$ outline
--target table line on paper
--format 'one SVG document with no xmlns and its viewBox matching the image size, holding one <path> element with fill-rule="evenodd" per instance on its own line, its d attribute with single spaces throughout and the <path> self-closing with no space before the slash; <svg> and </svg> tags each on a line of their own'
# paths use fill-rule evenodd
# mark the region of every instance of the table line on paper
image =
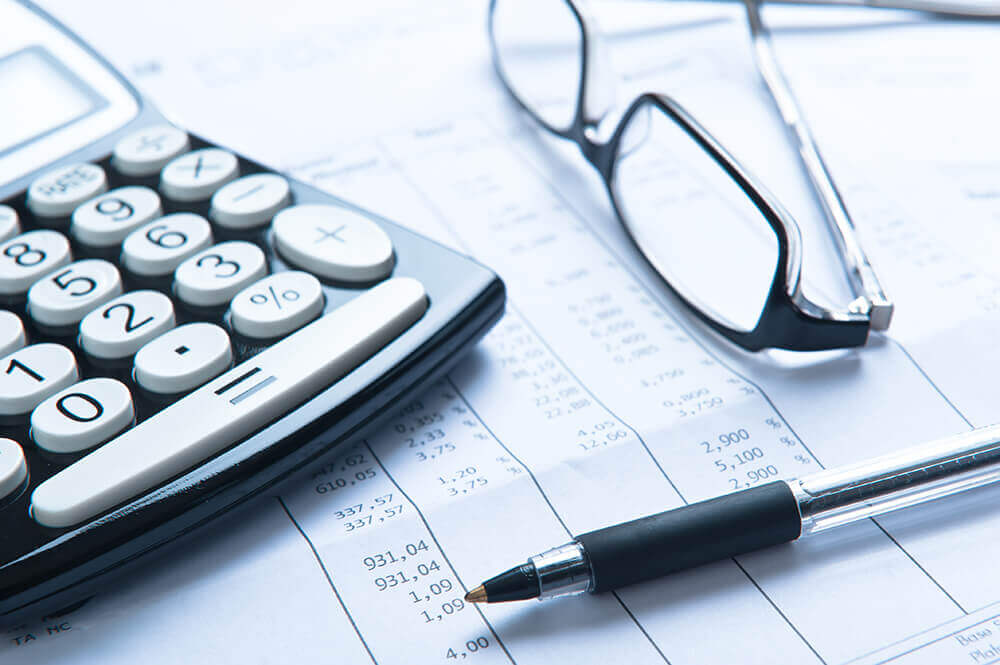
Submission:
<svg viewBox="0 0 1000 665">
<path fill-rule="evenodd" d="M 964 615 L 971 613 L 963 607 L 938 581 L 921 565 L 875 517 L 870 519 L 880 531 L 895 544 L 906 557 L 919 569 L 941 590 Z"/>
<path fill-rule="evenodd" d="M 942 640 L 962 632 L 968 628 L 967 626 L 950 633 L 937 637 L 905 650 L 891 655 L 882 660 L 874 662 L 870 662 L 869 665 L 884 665 L 905 656 L 920 650 Z M 953 622 L 947 621 L 915 634 L 896 641 L 883 647 L 858 656 L 842 664 L 843 665 L 850 665 L 861 661 L 873 655 L 885 650 L 905 643 L 945 625 Z M 988 621 L 992 619 L 1000 618 L 1000 614 L 996 614 L 983 620 Z"/>
<path fill-rule="evenodd" d="M 732 561 L 775 611 L 810 650 L 823 665 L 828 665 L 827 661 L 800 631 L 800 630 L 794 623 L 753 577 L 740 562 L 738 557 L 731 557 Z"/>
<path fill-rule="evenodd" d="M 315 559 L 358 638 L 374 665 L 378 665 L 378 661 L 375 657 L 365 638 L 361 632 L 350 611 L 347 607 L 326 566 L 312 541 L 292 514 L 283 500 L 280 496 L 275 496 L 281 507 L 296 529 L 306 542 Z"/>
<path fill-rule="evenodd" d="M 922 366 L 910 353 L 902 343 L 889 335 L 883 334 L 883 337 L 898 348 L 909 360 L 918 371 L 935 391 L 945 402 L 968 426 L 970 430 L 976 427 L 956 405 L 945 395 L 936 382 L 932 380 Z"/>
<path fill-rule="evenodd" d="M 577 219 L 583 222 L 597 240 L 615 260 L 623 270 L 627 272 L 649 297 L 660 303 L 662 309 L 680 329 L 684 330 L 704 352 L 729 371 L 757 389 L 761 396 L 781 419 L 803 447 L 822 469 L 826 467 L 796 432 L 787 419 L 761 387 L 725 362 L 703 343 L 699 337 L 690 330 L 686 322 L 682 322 L 673 312 L 664 300 L 663 295 L 650 288 L 617 253 L 593 227 L 589 219 L 575 208 L 572 204 L 536 166 L 532 161 L 521 154 L 521 161 L 534 171 L 538 179 L 545 183 L 552 195 L 559 199 L 567 209 L 572 210 Z M 964 615 L 969 613 L 913 556 L 874 518 L 870 518 L 875 525 Z M 887 336 L 899 348 L 935 391 L 972 429 L 972 424 L 943 393 L 899 342 Z M 497 134 L 498 130 L 484 116 L 480 119 Z M 518 153 L 517 148 L 512 148 L 512 152 Z"/>
<path fill-rule="evenodd" d="M 448 376 L 446 380 L 473 415 L 482 422 L 484 427 L 494 439 L 501 448 L 523 467 L 553 515 L 565 531 L 568 537 L 572 539 L 574 535 L 552 503 L 547 494 L 537 479 L 535 472 L 516 455 L 500 438 L 472 405 L 452 378 Z M 611 593 L 623 610 L 650 643 L 666 664 L 670 665 L 670 661 L 659 646 L 620 596 L 616 590 Z M 525 320 L 526 324 L 530 327 L 529 323 Z"/>
<path fill-rule="evenodd" d="M 923 643 L 901 652 L 894 654 L 883 660 L 879 661 L 872 665 L 883 665 L 899 659 L 905 656 L 960 633 L 968 628 L 964 627 L 945 635 L 939 636 L 929 641 Z M 1000 662 L 1000 658 L 988 661 L 983 661 L 980 665 L 988 665 L 992 663 Z M 1000 617 L 1000 614 L 996 614 L 977 623 L 979 623 Z"/>
<path fill-rule="evenodd" d="M 464 591 L 468 592 L 468 588 L 455 568 L 421 510 L 388 470 L 369 443 L 367 439 L 363 439 L 363 443 L 381 470 L 406 500 L 413 507 L 429 536 L 433 540 L 439 551 Z M 486 617 L 481 607 L 474 603 L 473 607 L 496 640 L 512 665 L 516 665 L 516 661 L 491 623 Z"/>
</svg>

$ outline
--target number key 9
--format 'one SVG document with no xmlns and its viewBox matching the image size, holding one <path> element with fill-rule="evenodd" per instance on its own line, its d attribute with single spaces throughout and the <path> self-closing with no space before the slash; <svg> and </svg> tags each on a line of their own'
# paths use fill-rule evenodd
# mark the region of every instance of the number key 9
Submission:
<svg viewBox="0 0 1000 665">
<path fill-rule="evenodd" d="M 160 198 L 156 192 L 146 187 L 131 186 L 119 188 L 90 200 L 76 209 L 73 214 L 70 230 L 71 235 L 81 243 L 96 247 L 107 247 L 119 244 L 135 229 L 161 216 L 162 212 Z"/>
</svg>

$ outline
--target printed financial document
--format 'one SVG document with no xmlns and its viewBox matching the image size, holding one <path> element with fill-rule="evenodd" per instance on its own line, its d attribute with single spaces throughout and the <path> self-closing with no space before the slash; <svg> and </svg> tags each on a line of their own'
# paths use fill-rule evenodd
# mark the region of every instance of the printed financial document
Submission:
<svg viewBox="0 0 1000 665">
<path fill-rule="evenodd" d="M 188 127 L 470 254 L 501 273 L 509 289 L 509 310 L 497 327 L 448 377 L 398 408 L 383 428 L 314 463 L 278 488 L 151 555 L 146 566 L 71 613 L 27 623 L 5 634 L 1 663 L 433 663 L 906 664 L 991 663 L 1000 658 L 1000 488 L 989 488 L 600 596 L 481 607 L 461 600 L 483 578 L 582 532 L 751 486 L 869 457 L 1000 420 L 996 387 L 1000 284 L 994 258 L 1000 205 L 995 117 L 978 107 L 990 101 L 996 27 L 936 26 L 910 14 L 794 11 L 773 14 L 779 56 L 826 152 L 874 263 L 898 305 L 893 327 L 860 350 L 818 354 L 742 353 L 692 321 L 641 263 L 617 226 L 599 182 L 573 150 L 541 135 L 506 101 L 492 72 L 486 46 L 483 3 L 363 3 L 363 8 L 288 1 L 276 17 L 271 4 L 177 2 L 161 9 L 109 1 L 46 4 Z M 752 63 L 739 9 L 720 4 L 616 3 L 606 17 L 622 100 L 634 89 L 664 90 L 678 99 L 776 193 L 802 225 L 806 288 L 834 302 L 847 302 L 846 285 L 818 211 Z M 921 90 L 940 84 L 946 108 L 962 112 L 962 127 L 938 117 L 942 107 L 913 105 Z"/>
</svg>

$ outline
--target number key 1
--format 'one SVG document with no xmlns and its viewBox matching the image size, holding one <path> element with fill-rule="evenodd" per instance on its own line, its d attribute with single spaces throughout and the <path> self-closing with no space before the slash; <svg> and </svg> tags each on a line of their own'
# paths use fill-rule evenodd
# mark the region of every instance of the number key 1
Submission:
<svg viewBox="0 0 1000 665">
<path fill-rule="evenodd" d="M 44 343 L 28 346 L 0 359 L 0 415 L 19 415 L 28 413 L 41 401 L 76 381 L 78 377 L 77 366 L 72 352 L 64 346 L 50 343 Z"/>
</svg>

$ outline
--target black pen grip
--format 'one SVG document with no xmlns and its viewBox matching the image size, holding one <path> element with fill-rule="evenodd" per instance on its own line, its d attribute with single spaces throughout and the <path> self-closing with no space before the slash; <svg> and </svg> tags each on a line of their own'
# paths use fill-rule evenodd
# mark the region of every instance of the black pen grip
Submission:
<svg viewBox="0 0 1000 665">
<path fill-rule="evenodd" d="M 593 592 L 607 591 L 662 576 L 680 570 L 797 539 L 802 531 L 797 501 L 787 483 L 778 481 L 580 535 L 576 539 L 585 548 L 594 576 Z"/>
</svg>

